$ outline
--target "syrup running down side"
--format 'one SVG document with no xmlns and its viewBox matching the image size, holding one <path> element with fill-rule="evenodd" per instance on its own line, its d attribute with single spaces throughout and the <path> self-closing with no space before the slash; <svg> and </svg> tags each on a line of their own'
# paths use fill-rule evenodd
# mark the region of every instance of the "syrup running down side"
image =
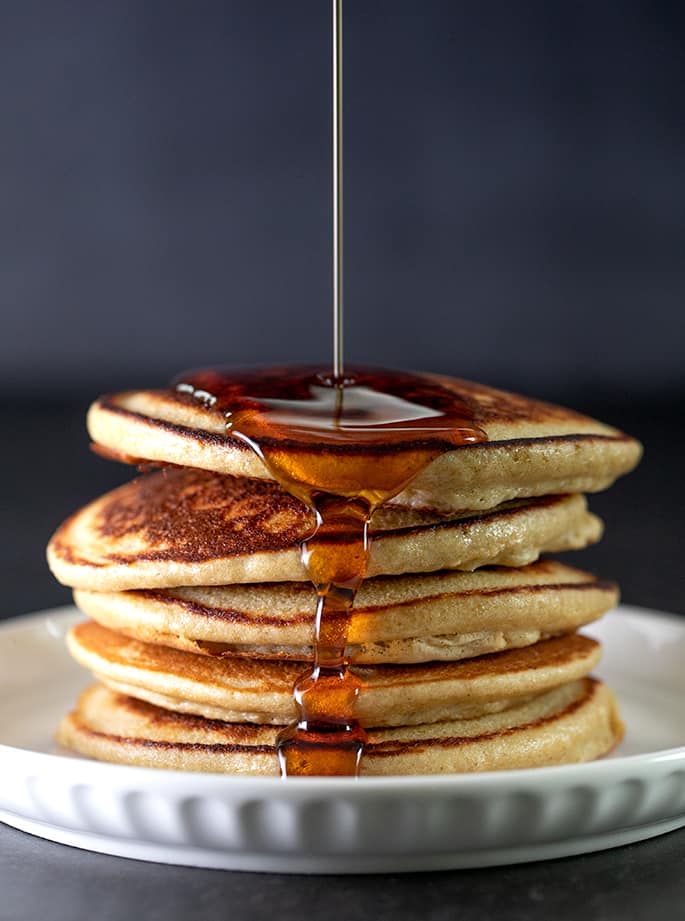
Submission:
<svg viewBox="0 0 685 921">
<path fill-rule="evenodd" d="M 361 683 L 347 667 L 345 652 L 355 596 L 366 574 L 369 552 L 368 526 L 373 510 L 396 495 L 438 455 L 455 447 L 486 440 L 466 402 L 428 377 L 396 371 L 352 367 L 341 381 L 307 366 L 251 371 L 201 370 L 177 379 L 176 389 L 224 413 L 228 434 L 252 447 L 281 486 L 315 511 L 317 528 L 301 545 L 302 561 L 318 595 L 315 625 L 313 670 L 299 678 L 293 690 L 299 719 L 279 734 L 277 748 L 282 775 L 357 775 L 366 737 L 354 714 Z"/>
</svg>

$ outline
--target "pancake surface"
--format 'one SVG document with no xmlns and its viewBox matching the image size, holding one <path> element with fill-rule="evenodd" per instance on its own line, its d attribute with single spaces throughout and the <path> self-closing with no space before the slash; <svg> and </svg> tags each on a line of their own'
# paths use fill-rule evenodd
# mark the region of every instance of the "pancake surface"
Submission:
<svg viewBox="0 0 685 921">
<path fill-rule="evenodd" d="M 437 774 L 526 768 L 586 761 L 606 754 L 620 741 L 623 731 L 612 692 L 595 679 L 582 679 L 545 693 L 516 707 L 480 718 L 384 730 L 372 730 L 361 766 L 361 775 Z M 75 710 L 62 721 L 57 734 L 58 742 L 85 755 L 107 761 L 168 769 L 273 776 L 279 773 L 275 750 L 276 727 L 211 721 L 164 710 L 96 685 L 82 694 Z"/>
<path fill-rule="evenodd" d="M 237 658 L 221 660 L 133 640 L 90 621 L 74 627 L 67 638 L 71 654 L 109 687 L 167 708 L 231 722 L 289 723 L 296 715 L 291 689 L 303 669 L 297 663 Z M 574 634 L 535 643 L 531 646 L 453 663 L 430 663 L 423 665 L 354 666 L 353 672 L 362 684 L 356 707 L 357 717 L 364 726 L 403 725 L 441 721 L 452 717 L 467 718 L 505 709 L 518 699 L 535 695 L 587 675 L 599 661 L 600 647 L 596 641 Z"/>
<path fill-rule="evenodd" d="M 301 581 L 306 578 L 298 545 L 313 530 L 313 518 L 306 508 L 276 485 L 264 480 L 248 480 L 189 470 L 168 470 L 138 478 L 88 505 L 65 522 L 54 535 L 48 547 L 48 561 L 58 580 L 75 587 L 105 591 L 195 585 L 281 581 Z M 454 569 L 472 570 L 481 566 L 499 564 L 518 566 L 532 562 L 543 552 L 581 548 L 599 539 L 602 528 L 600 520 L 588 512 L 583 496 L 554 496 L 514 502 L 494 511 L 442 518 L 433 510 L 381 509 L 373 519 L 368 576 Z"/>
<path fill-rule="evenodd" d="M 593 620 L 614 606 L 618 599 L 617 586 L 555 561 L 543 560 L 521 569 L 493 567 L 469 573 L 452 571 L 366 580 L 356 598 L 348 638 L 347 657 L 357 663 L 407 663 L 436 660 L 454 660 L 530 644 L 544 637 L 569 632 Z M 250 585 L 206 586 L 119 592 L 74 591 L 77 607 L 104 626 L 139 640 L 210 655 L 245 655 L 269 658 L 308 660 L 312 658 L 313 627 L 312 616 L 317 596 L 310 584 L 294 582 Z"/>
<path fill-rule="evenodd" d="M 608 487 L 616 478 L 632 469 L 640 459 L 641 447 L 637 441 L 611 427 L 571 410 L 470 382 L 437 375 L 425 377 L 459 395 L 474 412 L 475 423 L 487 433 L 489 441 L 448 451 L 423 470 L 394 501 L 400 505 L 436 507 L 444 512 L 490 508 L 512 499 L 561 493 L 592 492 Z M 91 406 L 88 418 L 89 433 L 97 446 L 122 460 L 159 462 L 204 469 L 224 474 L 254 478 L 269 477 L 263 463 L 247 447 L 226 435 L 224 414 L 184 393 L 168 389 L 126 392 L 102 397 Z"/>
</svg>

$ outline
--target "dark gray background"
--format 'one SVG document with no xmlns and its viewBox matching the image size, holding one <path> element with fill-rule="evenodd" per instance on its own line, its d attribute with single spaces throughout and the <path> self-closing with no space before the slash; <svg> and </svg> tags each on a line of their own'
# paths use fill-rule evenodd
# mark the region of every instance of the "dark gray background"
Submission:
<svg viewBox="0 0 685 921">
<path fill-rule="evenodd" d="M 450 0 L 346 0 L 347 353 L 351 360 L 448 371 L 547 395 L 647 393 L 684 389 L 685 201 L 684 6 L 659 2 L 454 2 Z M 157 384 L 185 366 L 214 362 L 328 361 L 330 284 L 329 3 L 325 0 L 99 0 L 5 0 L 0 5 L 0 302 L 3 320 L 0 347 L 0 384 L 5 392 L 63 396 L 140 383 Z"/>
</svg>

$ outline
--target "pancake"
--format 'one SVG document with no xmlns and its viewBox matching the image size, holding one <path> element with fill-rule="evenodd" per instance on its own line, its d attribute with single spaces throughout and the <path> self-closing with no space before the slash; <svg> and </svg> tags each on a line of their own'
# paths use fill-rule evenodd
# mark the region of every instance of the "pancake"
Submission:
<svg viewBox="0 0 685 921">
<path fill-rule="evenodd" d="M 570 410 L 475 383 L 434 375 L 425 377 L 457 393 L 474 412 L 475 423 L 487 433 L 488 442 L 455 448 L 438 457 L 394 500 L 398 505 L 429 506 L 445 512 L 488 509 L 515 498 L 602 490 L 638 463 L 642 449 L 638 442 L 614 428 Z M 250 449 L 225 433 L 225 418 L 221 411 L 199 402 L 189 394 L 170 389 L 125 392 L 102 397 L 93 404 L 88 415 L 89 434 L 101 451 L 119 459 L 138 463 L 148 461 L 203 469 L 229 475 L 262 478 L 270 476 L 260 459 Z"/>
<path fill-rule="evenodd" d="M 67 637 L 72 656 L 111 688 L 166 708 L 231 722 L 288 723 L 296 717 L 292 689 L 303 668 L 297 663 L 238 658 L 218 659 L 133 640 L 90 621 L 74 626 Z M 417 665 L 355 666 L 351 669 L 362 684 L 356 707 L 356 716 L 363 726 L 406 725 L 477 716 L 507 708 L 517 699 L 532 696 L 587 675 L 600 659 L 600 646 L 595 640 L 576 634 L 545 640 L 528 647 L 453 663 L 433 663 Z"/>
<path fill-rule="evenodd" d="M 570 632 L 600 616 L 618 602 L 617 586 L 550 559 L 519 568 L 493 567 L 470 573 L 450 571 L 406 576 L 380 577 L 365 581 L 357 594 L 348 636 L 347 658 L 354 663 L 408 663 L 465 658 L 528 645 L 548 636 Z M 74 600 L 81 610 L 104 626 L 143 641 L 214 656 L 239 655 L 300 660 L 311 660 L 316 594 L 311 584 L 296 582 L 116 592 L 75 591 Z"/>
<path fill-rule="evenodd" d="M 313 513 L 277 485 L 266 481 L 227 477 L 200 471 L 180 469 L 168 470 L 141 477 L 99 498 L 68 519 L 55 533 L 48 547 L 48 562 L 58 580 L 73 587 L 104 591 L 198 585 L 306 580 L 298 544 L 313 531 Z M 494 511 L 442 518 L 434 510 L 380 509 L 373 521 L 368 577 L 452 569 L 471 570 L 494 563 L 521 567 L 535 560 L 543 552 L 580 548 L 600 539 L 602 523 L 588 512 L 583 496 L 544 497 L 510 503 Z"/>
<path fill-rule="evenodd" d="M 623 731 L 612 692 L 597 680 L 587 678 L 564 685 L 510 709 L 475 719 L 372 731 L 361 764 L 361 775 L 439 774 L 526 768 L 588 761 L 606 754 L 620 741 Z M 278 775 L 279 771 L 274 748 L 276 731 L 275 727 L 225 723 L 170 712 L 95 685 L 82 694 L 75 710 L 62 721 L 57 736 L 59 743 L 84 755 L 111 762 L 177 770 L 256 775 Z"/>
</svg>

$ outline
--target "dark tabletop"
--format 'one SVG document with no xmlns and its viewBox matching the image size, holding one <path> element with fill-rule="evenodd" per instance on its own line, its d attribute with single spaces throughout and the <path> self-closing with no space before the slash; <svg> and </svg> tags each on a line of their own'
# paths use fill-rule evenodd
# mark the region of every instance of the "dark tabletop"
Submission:
<svg viewBox="0 0 685 921">
<path fill-rule="evenodd" d="M 510 867 L 424 874 L 334 877 L 294 877 L 168 867 L 94 854 L 47 842 L 0 825 L 0 921 L 79 921 L 83 919 L 178 919 L 222 914 L 236 920 L 272 915 L 277 919 L 415 919 L 529 919 L 625 921 L 685 917 L 685 828 L 652 840 L 591 855 Z M 54 583 L 44 564 L 44 546 L 55 526 L 81 504 L 130 477 L 131 471 L 90 455 L 84 425 L 86 404 L 13 404 L 0 407 L 2 500 L 1 530 L 3 561 L 0 619 L 69 602 L 69 592 Z M 606 521 L 606 535 L 599 546 L 572 556 L 573 562 L 620 582 L 625 603 L 685 614 L 685 583 L 682 473 L 685 436 L 682 425 L 683 400 L 675 399 L 645 404 L 630 399 L 613 405 L 579 407 L 625 429 L 645 442 L 647 452 L 640 469 L 606 493 L 593 498 L 591 505 Z"/>
</svg>

